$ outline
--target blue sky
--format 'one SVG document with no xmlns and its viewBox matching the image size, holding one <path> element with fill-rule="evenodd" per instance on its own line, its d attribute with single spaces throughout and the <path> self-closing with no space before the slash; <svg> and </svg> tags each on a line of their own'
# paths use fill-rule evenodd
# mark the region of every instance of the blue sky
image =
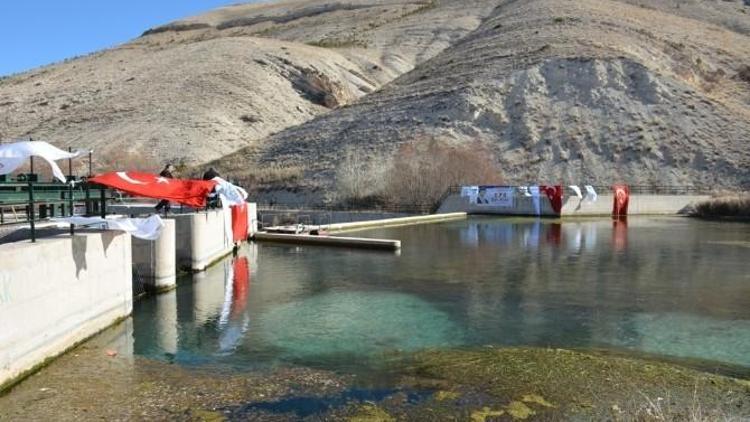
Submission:
<svg viewBox="0 0 750 422">
<path fill-rule="evenodd" d="M 193 15 L 222 6 L 247 1 L 239 0 L 0 0 L 0 75 L 8 75 L 116 45 L 137 37 L 148 28 Z"/>
</svg>

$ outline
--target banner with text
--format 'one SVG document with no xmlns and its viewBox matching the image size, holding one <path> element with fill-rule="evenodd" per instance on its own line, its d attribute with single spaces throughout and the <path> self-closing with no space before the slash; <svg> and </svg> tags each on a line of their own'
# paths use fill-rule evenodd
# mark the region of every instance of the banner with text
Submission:
<svg viewBox="0 0 750 422">
<path fill-rule="evenodd" d="M 513 187 L 479 187 L 479 191 L 476 200 L 476 205 L 500 207 L 513 207 L 514 189 Z"/>
</svg>

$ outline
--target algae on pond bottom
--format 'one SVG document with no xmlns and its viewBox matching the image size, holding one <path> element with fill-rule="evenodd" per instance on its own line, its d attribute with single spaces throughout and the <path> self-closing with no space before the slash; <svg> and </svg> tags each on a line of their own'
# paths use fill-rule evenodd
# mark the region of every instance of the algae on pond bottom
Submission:
<svg viewBox="0 0 750 422">
<path fill-rule="evenodd" d="M 613 410 L 636 417 L 657 404 L 661 413 L 679 419 L 698 407 L 708 417 L 717 416 L 750 417 L 750 385 L 745 381 L 698 371 L 660 362 L 625 357 L 558 349 L 522 348 L 483 348 L 485 349 L 428 351 L 417 353 L 411 370 L 414 375 L 413 384 L 438 383 L 451 391 L 459 391 L 465 406 L 471 406 L 473 396 L 476 408 L 472 414 L 480 415 L 487 406 L 504 411 L 515 419 L 525 419 L 534 415 L 562 417 L 577 415 L 596 418 L 610 417 Z M 451 415 L 452 410 L 436 398 L 435 403 Z"/>
</svg>

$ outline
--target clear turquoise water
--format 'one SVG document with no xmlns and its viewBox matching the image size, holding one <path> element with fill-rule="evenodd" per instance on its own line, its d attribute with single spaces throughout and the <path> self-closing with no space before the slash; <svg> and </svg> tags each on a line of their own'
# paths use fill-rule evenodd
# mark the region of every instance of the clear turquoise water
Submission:
<svg viewBox="0 0 750 422">
<path fill-rule="evenodd" d="M 465 221 L 374 230 L 355 235 L 402 239 L 401 254 L 307 246 L 260 244 L 247 246 L 239 253 L 249 264 L 247 284 L 234 272 L 243 270 L 231 258 L 201 274 L 181 281 L 176 291 L 137 302 L 134 313 L 135 353 L 184 365 L 250 369 L 297 364 L 376 375 L 386 363 L 405 352 L 431 348 L 489 345 L 603 348 L 675 358 L 700 359 L 750 370 L 750 224 L 706 222 L 674 218 L 631 218 L 625 223 L 605 219 L 557 223 L 530 219 L 475 218 Z"/>
</svg>

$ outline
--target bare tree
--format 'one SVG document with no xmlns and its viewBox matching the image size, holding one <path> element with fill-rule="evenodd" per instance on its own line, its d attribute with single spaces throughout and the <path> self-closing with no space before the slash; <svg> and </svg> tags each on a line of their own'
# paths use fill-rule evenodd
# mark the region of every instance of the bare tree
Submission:
<svg viewBox="0 0 750 422">
<path fill-rule="evenodd" d="M 401 146 L 393 159 L 393 163 L 387 177 L 384 195 L 387 202 L 403 205 L 435 206 L 446 190 L 454 185 L 491 184 L 501 183 L 502 177 L 494 155 L 487 147 L 478 142 L 467 145 L 453 145 L 447 140 L 430 137 L 416 139 Z"/>
<path fill-rule="evenodd" d="M 336 191 L 340 202 L 357 202 L 374 196 L 378 196 L 383 189 L 385 182 L 385 176 L 389 166 L 388 160 L 381 154 L 370 154 L 350 146 L 344 152 L 341 162 L 336 171 Z"/>
</svg>

